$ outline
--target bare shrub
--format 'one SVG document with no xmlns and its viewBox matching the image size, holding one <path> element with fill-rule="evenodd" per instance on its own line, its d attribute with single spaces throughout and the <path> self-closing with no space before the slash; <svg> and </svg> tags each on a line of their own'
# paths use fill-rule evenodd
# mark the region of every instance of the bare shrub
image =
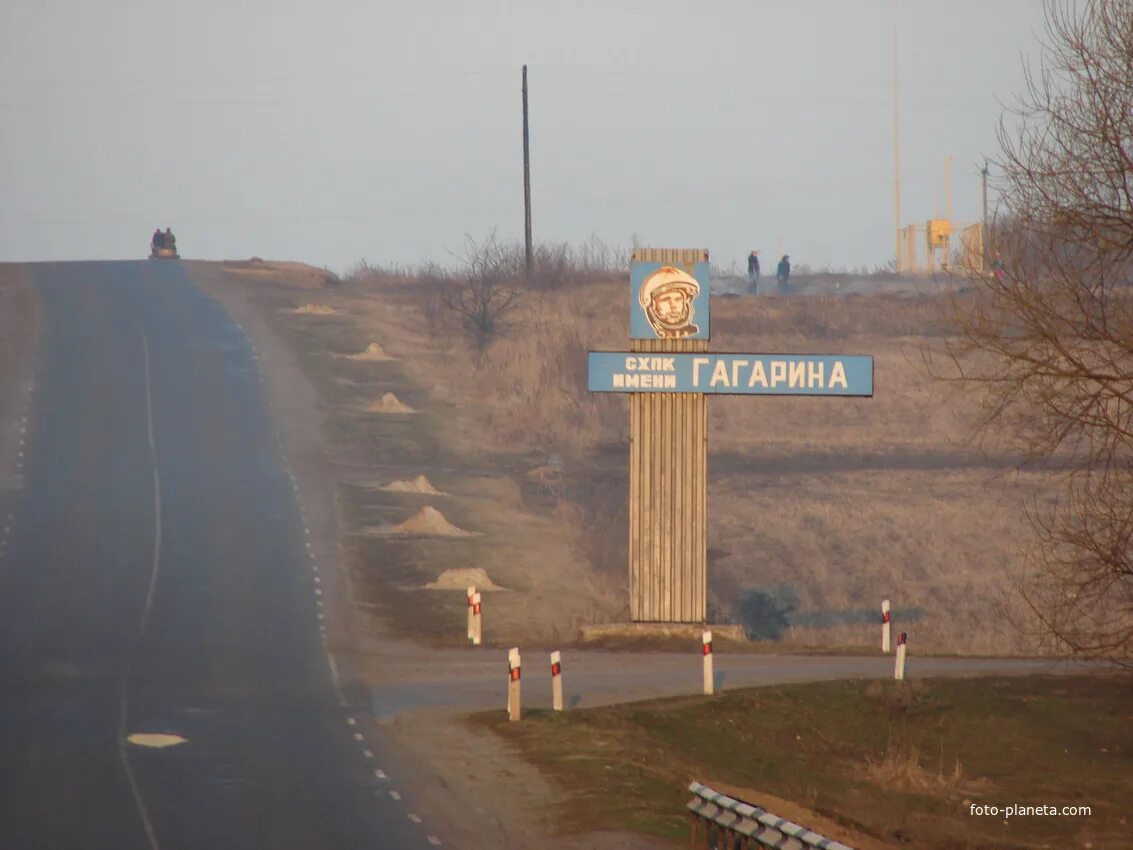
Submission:
<svg viewBox="0 0 1133 850">
<path fill-rule="evenodd" d="M 499 242 L 493 230 L 481 243 L 466 235 L 466 247 L 460 258 L 464 268 L 463 275 L 443 288 L 442 303 L 456 318 L 460 328 L 468 337 L 474 349 L 481 354 L 499 337 L 507 331 L 510 317 L 519 305 L 521 292 L 521 281 L 524 270 L 523 255 L 514 246 Z"/>
<path fill-rule="evenodd" d="M 955 378 L 978 385 L 987 401 L 980 429 L 1007 435 L 1028 457 L 1054 463 L 1064 475 L 1062 495 L 1054 506 L 1030 511 L 1039 544 L 1018 584 L 1038 631 L 1080 656 L 1107 659 L 1133 670 L 1133 380 L 1133 26 L 1132 0 L 1088 0 L 1072 7 L 1048 1 L 1041 70 L 1028 73 L 1025 93 L 1014 112 L 1017 128 L 1001 125 L 1001 195 L 1007 218 L 995 231 L 996 270 L 973 280 L 975 290 L 967 302 L 953 301 L 953 321 L 962 338 L 950 351 Z"/>
</svg>

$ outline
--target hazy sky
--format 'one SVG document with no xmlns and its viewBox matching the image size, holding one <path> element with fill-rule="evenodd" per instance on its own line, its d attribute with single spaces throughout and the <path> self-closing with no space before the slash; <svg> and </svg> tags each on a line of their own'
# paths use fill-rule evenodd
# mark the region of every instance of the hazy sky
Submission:
<svg viewBox="0 0 1133 850">
<path fill-rule="evenodd" d="M 849 267 L 886 263 L 893 255 L 892 0 L 572 0 L 480 0 L 397 2 L 386 0 L 188 0 L 179 4 L 122 0 L 1 0 L 0 5 L 0 261 L 144 257 L 154 227 L 172 226 L 186 258 L 290 258 L 343 271 L 362 258 L 373 264 L 450 261 L 467 234 L 523 237 L 520 65 L 529 65 L 535 239 L 582 241 L 593 235 L 615 245 L 706 246 L 723 266 L 760 247 L 767 263 L 783 244 L 795 263 Z M 1034 54 L 1042 20 L 1041 0 L 899 0 L 902 219 L 910 224 L 944 212 L 944 157 L 953 156 L 953 218 L 972 223 L 980 214 L 979 162 L 997 149 L 994 132 L 1002 107 L 1022 86 L 1021 56 Z"/>
</svg>

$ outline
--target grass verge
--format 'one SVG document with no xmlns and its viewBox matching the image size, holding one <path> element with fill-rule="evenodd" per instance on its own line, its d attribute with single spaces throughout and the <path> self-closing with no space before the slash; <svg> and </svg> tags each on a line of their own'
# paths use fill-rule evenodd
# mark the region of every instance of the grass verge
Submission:
<svg viewBox="0 0 1133 850">
<path fill-rule="evenodd" d="M 1046 677 L 820 683 L 739 690 L 710 698 L 678 698 L 562 713 L 530 711 L 522 723 L 508 724 L 503 711 L 473 715 L 468 722 L 495 731 L 563 788 L 557 823 L 567 833 L 604 829 L 631 830 L 680 841 L 688 836 L 686 784 L 692 779 L 750 790 L 745 798 L 758 805 L 760 794 L 794 802 L 803 809 L 774 813 L 803 820 L 809 812 L 887 847 L 946 848 L 1133 847 L 1133 692 L 1128 681 L 1109 677 Z M 1090 806 L 1089 816 L 1034 816 L 1009 818 L 972 815 L 971 805 Z"/>
</svg>

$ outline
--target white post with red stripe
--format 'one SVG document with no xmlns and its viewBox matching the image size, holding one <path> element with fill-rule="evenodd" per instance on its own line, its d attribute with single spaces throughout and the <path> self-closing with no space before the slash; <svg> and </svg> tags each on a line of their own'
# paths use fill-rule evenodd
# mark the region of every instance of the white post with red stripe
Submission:
<svg viewBox="0 0 1133 850">
<path fill-rule="evenodd" d="M 563 700 L 563 688 L 562 677 L 561 654 L 558 650 L 551 653 L 551 666 L 553 710 L 559 712 L 564 711 Z"/>
<path fill-rule="evenodd" d="M 514 647 L 509 650 L 508 704 L 509 721 L 514 722 L 521 720 L 521 692 L 520 687 L 521 657 L 518 647 Z"/>
<path fill-rule="evenodd" d="M 898 636 L 896 649 L 895 672 L 894 676 L 896 681 L 905 679 L 905 667 L 907 640 L 907 632 L 901 632 Z"/>
<path fill-rule="evenodd" d="M 477 646 L 482 644 L 482 608 L 481 595 L 479 591 L 472 593 L 472 606 L 470 610 L 472 619 L 472 632 L 471 636 L 472 644 Z"/>
<path fill-rule="evenodd" d="M 466 591 L 467 609 L 467 638 L 469 642 L 472 642 L 474 634 L 474 624 L 473 601 L 476 590 L 475 586 L 469 586 Z"/>
<path fill-rule="evenodd" d="M 705 695 L 712 695 L 714 690 L 713 656 L 712 633 L 709 629 L 702 633 L 703 677 L 703 687 Z"/>
<path fill-rule="evenodd" d="M 891 628 L 890 605 L 890 600 L 886 599 L 881 602 L 882 621 L 882 649 L 883 653 L 890 653 L 890 632 Z"/>
</svg>

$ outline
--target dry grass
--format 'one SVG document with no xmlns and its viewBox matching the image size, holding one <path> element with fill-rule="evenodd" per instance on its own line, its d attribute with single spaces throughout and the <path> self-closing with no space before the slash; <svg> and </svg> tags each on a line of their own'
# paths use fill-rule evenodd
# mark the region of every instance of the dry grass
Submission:
<svg viewBox="0 0 1133 850">
<path fill-rule="evenodd" d="M 895 622 L 918 652 L 999 653 L 1033 651 L 1036 647 L 1005 627 L 1000 611 L 1018 612 L 1010 578 L 1031 538 L 1022 508 L 1028 498 L 1048 498 L 1053 480 L 1039 472 L 1015 472 L 1016 460 L 991 443 L 978 453 L 968 438 L 979 411 L 978 399 L 932 377 L 923 360 L 942 343 L 941 302 L 932 296 L 891 294 L 784 298 L 716 297 L 713 303 L 713 348 L 719 350 L 873 354 L 876 392 L 872 399 L 715 397 L 710 402 L 709 513 L 710 615 L 754 627 L 761 635 L 795 644 L 874 645 L 880 599 L 892 599 Z M 626 617 L 626 488 L 628 404 L 623 396 L 586 392 L 586 351 L 627 348 L 627 280 L 590 274 L 577 282 L 525 292 L 508 332 L 479 356 L 461 335 L 439 296 L 452 274 L 366 271 L 314 293 L 306 285 L 264 296 L 264 304 L 300 353 L 328 414 L 328 435 L 340 461 L 372 469 L 379 482 L 426 473 L 451 494 L 444 511 L 460 528 L 482 530 L 483 537 L 442 546 L 370 539 L 351 543 L 359 579 L 375 597 L 393 588 L 420 587 L 448 568 L 479 567 L 516 592 L 525 613 L 506 612 L 492 624 L 512 631 L 500 640 L 519 640 L 534 634 L 569 636 L 579 625 Z M 393 494 L 346 488 L 342 500 L 353 529 L 397 524 L 421 507 Z M 368 415 L 360 412 L 387 393 L 418 415 Z M 420 633 L 422 619 L 413 605 L 390 602 L 388 613 Z M 337 311 L 317 321 L 280 311 L 314 302 Z M 437 468 L 492 470 L 491 478 L 435 478 Z M 436 628 L 459 633 L 463 609 L 455 604 Z M 369 349 L 395 360 L 349 358 Z"/>
</svg>

